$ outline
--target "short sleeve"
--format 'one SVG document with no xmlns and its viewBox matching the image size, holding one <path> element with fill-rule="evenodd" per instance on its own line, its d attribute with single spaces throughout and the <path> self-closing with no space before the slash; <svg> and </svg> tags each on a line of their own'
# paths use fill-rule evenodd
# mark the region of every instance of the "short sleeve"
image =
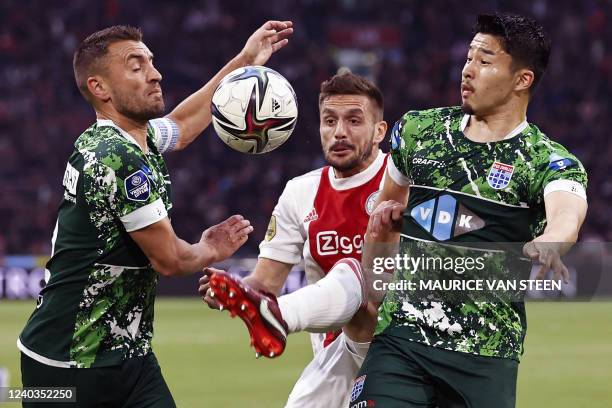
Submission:
<svg viewBox="0 0 612 408">
<path fill-rule="evenodd" d="M 537 163 L 537 167 L 539 171 L 537 175 L 537 191 L 533 191 L 534 196 L 545 196 L 553 192 L 560 191 L 568 192 L 587 200 L 586 191 L 588 178 L 585 168 L 579 160 L 562 146 L 555 142 L 549 142 L 546 149 L 540 154 Z"/>
<path fill-rule="evenodd" d="M 301 221 L 298 215 L 298 207 L 296 201 L 296 196 L 293 191 L 295 187 L 290 180 L 285 188 L 279 199 L 279 200 L 273 211 L 266 233 L 264 240 L 260 243 L 260 258 L 266 258 L 293 265 L 300 263 L 305 238 L 302 234 L 301 229 Z"/>
<path fill-rule="evenodd" d="M 391 144 L 391 160 L 388 166 L 388 174 L 398 185 L 407 186 L 411 184 L 411 179 L 410 175 L 411 167 L 411 158 L 414 153 L 415 139 L 418 129 L 416 118 L 417 112 L 413 111 L 407 113 L 399 120 L 395 124 L 390 134 Z"/>
<path fill-rule="evenodd" d="M 114 216 L 118 218 L 124 226 L 128 233 L 145 227 L 159 221 L 167 216 L 167 210 L 156 184 L 164 181 L 156 178 L 153 172 L 145 163 L 140 152 L 136 146 L 124 144 L 116 144 L 109 153 L 99 158 L 99 162 L 107 168 L 107 182 L 110 186 L 110 193 L 108 197 L 108 203 Z"/>
<path fill-rule="evenodd" d="M 173 151 L 176 147 L 177 142 L 179 138 L 179 129 L 177 123 L 172 120 L 172 119 L 164 117 L 150 120 L 149 125 L 153 131 L 155 143 L 159 152 L 162 153 Z"/>
</svg>

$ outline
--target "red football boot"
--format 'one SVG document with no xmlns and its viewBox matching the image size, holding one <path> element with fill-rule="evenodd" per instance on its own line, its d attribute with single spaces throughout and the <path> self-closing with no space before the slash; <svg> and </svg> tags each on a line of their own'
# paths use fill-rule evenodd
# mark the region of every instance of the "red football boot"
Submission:
<svg viewBox="0 0 612 408">
<path fill-rule="evenodd" d="M 257 359 L 261 355 L 271 358 L 281 355 L 285 348 L 288 329 L 286 323 L 282 317 L 276 297 L 272 294 L 257 290 L 226 273 L 213 273 L 210 279 L 210 286 L 213 298 L 220 304 L 221 308 L 229 310 L 232 318 L 237 315 L 246 323 L 251 339 L 251 344 L 255 349 Z"/>
</svg>

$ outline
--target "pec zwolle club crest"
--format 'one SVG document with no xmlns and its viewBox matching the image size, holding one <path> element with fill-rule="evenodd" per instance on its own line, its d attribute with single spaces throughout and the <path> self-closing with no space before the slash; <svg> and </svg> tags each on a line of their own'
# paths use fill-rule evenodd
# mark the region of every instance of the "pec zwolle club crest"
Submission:
<svg viewBox="0 0 612 408">
<path fill-rule="evenodd" d="M 355 401 L 359 396 L 363 390 L 366 377 L 366 374 L 355 379 L 351 393 L 350 401 L 351 403 Z"/>
<path fill-rule="evenodd" d="M 514 166 L 505 164 L 500 162 L 495 161 L 492 166 L 487 177 L 488 184 L 495 189 L 502 189 L 508 186 L 514 171 Z"/>
</svg>

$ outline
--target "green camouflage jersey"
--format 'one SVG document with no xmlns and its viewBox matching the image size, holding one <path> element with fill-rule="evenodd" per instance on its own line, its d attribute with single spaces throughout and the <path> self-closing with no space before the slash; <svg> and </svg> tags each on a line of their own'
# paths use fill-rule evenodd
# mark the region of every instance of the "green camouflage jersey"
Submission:
<svg viewBox="0 0 612 408">
<path fill-rule="evenodd" d="M 116 365 L 126 359 L 147 354 L 150 350 L 153 327 L 153 310 L 157 277 L 147 258 L 127 233 L 145 227 L 166 217 L 171 207 L 169 175 L 161 152 L 173 149 L 178 137 L 178 126 L 168 118 L 150 120 L 147 135 L 147 152 L 143 151 L 133 138 L 109 120 L 100 120 L 85 131 L 76 141 L 74 150 L 69 159 L 63 180 L 64 192 L 52 241 L 52 256 L 47 264 L 46 285 L 41 291 L 36 307 L 18 340 L 18 347 L 25 354 L 44 364 L 61 367 L 76 367 L 83 368 Z"/>
<path fill-rule="evenodd" d="M 546 223 L 544 196 L 553 191 L 567 191 L 586 199 L 587 175 L 581 163 L 562 146 L 546 137 L 537 127 L 525 121 L 500 142 L 478 143 L 469 139 L 462 133 L 471 118 L 458 107 L 407 112 L 396 124 L 391 134 L 392 162 L 389 167 L 389 174 L 399 185 L 410 185 L 408 207 L 404 214 L 401 238 L 403 248 L 424 242 L 477 243 L 493 242 L 518 243 L 528 242 L 543 232 Z M 380 309 L 377 333 L 383 332 L 444 349 L 489 356 L 518 359 L 522 352 L 526 325 L 524 305 L 521 301 L 474 301 L 447 302 L 390 291 Z M 449 245 L 436 245 L 438 249 Z"/>
</svg>

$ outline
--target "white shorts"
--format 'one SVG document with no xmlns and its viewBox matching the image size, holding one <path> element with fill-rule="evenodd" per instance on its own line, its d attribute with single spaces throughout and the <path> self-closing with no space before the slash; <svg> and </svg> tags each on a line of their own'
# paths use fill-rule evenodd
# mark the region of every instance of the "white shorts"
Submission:
<svg viewBox="0 0 612 408">
<path fill-rule="evenodd" d="M 285 408 L 346 408 L 348 404 L 352 383 L 362 364 L 369 347 L 370 343 L 357 343 L 347 338 L 343 332 L 332 343 L 318 352 L 302 373 L 290 394 Z"/>
</svg>

